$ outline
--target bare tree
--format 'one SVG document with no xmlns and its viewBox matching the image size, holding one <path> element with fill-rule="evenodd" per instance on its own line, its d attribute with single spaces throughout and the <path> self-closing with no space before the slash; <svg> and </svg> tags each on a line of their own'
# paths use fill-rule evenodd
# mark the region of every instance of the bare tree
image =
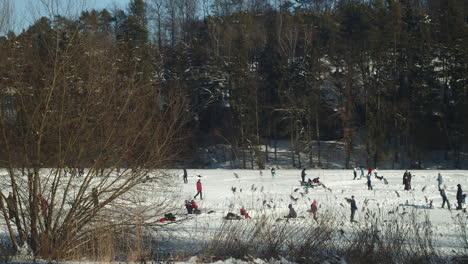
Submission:
<svg viewBox="0 0 468 264">
<path fill-rule="evenodd" d="M 11 45 L 2 63 L 9 64 L 4 74 L 10 78 L 2 79 L 1 102 L 10 99 L 11 117 L 0 117 L 0 145 L 5 153 L 1 160 L 1 166 L 7 168 L 8 176 L 4 178 L 0 196 L 12 191 L 15 202 L 13 208 L 17 213 L 13 220 L 17 228 L 9 230 L 14 248 L 29 245 L 35 254 L 49 258 L 64 258 L 72 250 L 85 245 L 97 217 L 105 216 L 115 225 L 122 224 L 109 209 L 114 207 L 117 200 L 153 175 L 153 170 L 167 164 L 177 158 L 182 150 L 182 144 L 188 135 L 185 125 L 188 119 L 187 102 L 179 88 L 163 89 L 156 85 L 156 81 L 144 83 L 138 81 L 141 73 L 136 71 L 121 75 L 123 56 L 111 36 L 99 34 L 83 34 L 77 25 L 56 21 L 56 27 L 47 27 L 47 23 L 37 25 L 41 38 L 39 46 L 36 38 L 25 36 L 20 45 Z M 6 212 L 6 205 L 2 199 L 0 203 L 5 222 L 10 226 L 10 220 Z M 78 173 L 85 167 L 84 173 Z"/>
</svg>

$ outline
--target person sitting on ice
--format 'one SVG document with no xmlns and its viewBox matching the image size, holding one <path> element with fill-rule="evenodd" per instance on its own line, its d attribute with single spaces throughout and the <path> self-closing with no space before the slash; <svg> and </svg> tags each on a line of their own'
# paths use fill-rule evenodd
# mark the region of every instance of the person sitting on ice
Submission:
<svg viewBox="0 0 468 264">
<path fill-rule="evenodd" d="M 245 217 L 245 219 L 249 219 L 251 218 L 244 207 L 243 205 L 242 208 L 240 210 L 240 215 Z"/>
<path fill-rule="evenodd" d="M 295 218 L 297 217 L 297 213 L 296 212 L 292 206 L 292 204 L 289 204 L 288 206 L 289 210 L 289 214 L 286 216 L 284 217 L 287 218 Z"/>
<path fill-rule="evenodd" d="M 185 208 L 187 209 L 187 213 L 190 214 L 194 213 L 193 212 L 193 208 L 192 203 L 187 200 L 185 200 Z"/>
<path fill-rule="evenodd" d="M 172 213 L 168 213 L 163 216 L 165 217 L 160 219 L 157 221 L 162 223 L 168 221 L 175 221 L 176 219 L 176 218 Z"/>
<path fill-rule="evenodd" d="M 315 184 L 321 184 L 319 178 L 320 177 L 317 177 L 315 178 L 311 181 Z"/>
<path fill-rule="evenodd" d="M 230 212 L 229 211 L 225 217 L 226 220 L 241 220 L 240 216 L 233 214 L 235 213 Z"/>
<path fill-rule="evenodd" d="M 196 200 L 192 200 L 191 203 L 193 209 L 192 213 L 193 211 L 193 214 L 201 214 L 201 212 L 198 208 L 198 206 L 196 202 L 194 201 Z"/>
</svg>

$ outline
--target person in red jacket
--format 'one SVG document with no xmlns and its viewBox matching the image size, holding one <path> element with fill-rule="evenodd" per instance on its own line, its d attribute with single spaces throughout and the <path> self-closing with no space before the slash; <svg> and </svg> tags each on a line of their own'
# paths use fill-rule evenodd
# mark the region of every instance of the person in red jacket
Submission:
<svg viewBox="0 0 468 264">
<path fill-rule="evenodd" d="M 244 207 L 243 206 L 240 210 L 240 214 L 246 218 L 246 219 L 250 219 L 251 218 Z"/>
<path fill-rule="evenodd" d="M 47 214 L 47 210 L 48 204 L 45 198 L 40 194 L 38 194 L 39 204 L 41 208 L 41 212 L 43 216 L 46 216 Z"/>
<path fill-rule="evenodd" d="M 313 219 L 316 220 L 317 220 L 317 210 L 318 212 L 317 202 L 318 201 L 314 200 L 311 206 L 311 210 L 310 210 L 313 214 Z"/>
<path fill-rule="evenodd" d="M 203 200 L 202 195 L 202 184 L 200 179 L 199 179 L 196 184 L 197 189 L 197 193 L 194 197 L 194 200 L 199 194 L 202 201 Z"/>
<path fill-rule="evenodd" d="M 201 212 L 198 208 L 198 206 L 196 202 L 194 201 L 196 200 L 192 200 L 191 203 L 191 205 L 193 209 L 193 213 L 196 214 L 200 214 Z"/>
</svg>

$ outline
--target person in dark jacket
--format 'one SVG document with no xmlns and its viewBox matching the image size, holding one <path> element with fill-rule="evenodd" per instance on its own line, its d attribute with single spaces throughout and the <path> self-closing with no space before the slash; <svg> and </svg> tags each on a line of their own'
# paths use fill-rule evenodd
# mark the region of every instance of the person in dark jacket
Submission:
<svg viewBox="0 0 468 264">
<path fill-rule="evenodd" d="M 95 187 L 93 187 L 92 190 L 92 196 L 94 207 L 98 207 L 99 203 L 99 196 L 98 189 Z"/>
<path fill-rule="evenodd" d="M 405 191 L 406 189 L 407 176 L 408 172 L 407 169 L 403 175 L 403 185 L 405 185 Z"/>
<path fill-rule="evenodd" d="M 408 191 L 411 190 L 411 185 L 412 175 L 409 171 L 408 173 L 407 180 L 407 189 Z"/>
<path fill-rule="evenodd" d="M 16 201 L 12 193 L 13 192 L 9 192 L 9 194 L 7 198 L 6 199 L 8 209 L 9 213 L 9 219 L 11 220 L 17 216 L 16 211 L 16 206 L 15 208 Z"/>
<path fill-rule="evenodd" d="M 183 172 L 184 172 L 183 177 L 184 183 L 188 183 L 188 181 L 187 177 L 188 177 L 187 171 L 184 167 Z"/>
<path fill-rule="evenodd" d="M 371 181 L 371 174 L 370 172 L 367 176 L 367 182 L 368 190 L 373 190 L 372 184 Z"/>
<path fill-rule="evenodd" d="M 305 182 L 305 178 L 306 174 L 305 170 L 306 172 L 306 168 L 304 168 L 301 173 L 301 177 L 302 181 L 301 181 L 304 185 Z"/>
<path fill-rule="evenodd" d="M 357 209 L 356 202 L 354 196 L 351 196 L 351 202 L 350 200 L 351 210 L 351 214 L 350 221 L 353 222 L 357 222 L 354 220 L 355 212 L 358 208 Z"/>
<path fill-rule="evenodd" d="M 445 185 L 440 188 L 440 194 L 443 200 L 443 201 L 442 207 L 443 209 L 446 202 L 449 210 L 450 210 L 450 204 L 447 198 L 445 190 L 446 189 L 446 185 Z"/>
<path fill-rule="evenodd" d="M 191 202 L 187 200 L 185 200 L 185 207 L 187 211 L 188 214 L 192 214 L 193 212 L 193 207 Z"/>
<path fill-rule="evenodd" d="M 289 210 L 289 214 L 286 216 L 284 217 L 289 218 L 295 218 L 297 217 L 297 213 L 296 212 L 292 206 L 292 204 L 289 204 L 288 206 Z"/>
<path fill-rule="evenodd" d="M 458 205 L 457 208 L 457 210 L 461 210 L 462 208 L 463 192 L 461 186 L 461 184 L 458 184 L 457 187 L 458 188 L 457 191 L 456 197 Z"/>
</svg>

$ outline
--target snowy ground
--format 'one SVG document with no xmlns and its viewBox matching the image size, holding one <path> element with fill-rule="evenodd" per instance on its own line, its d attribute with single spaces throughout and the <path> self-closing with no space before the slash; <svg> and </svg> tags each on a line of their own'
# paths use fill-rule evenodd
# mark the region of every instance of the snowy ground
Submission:
<svg viewBox="0 0 468 264">
<path fill-rule="evenodd" d="M 229 211 L 239 215 L 239 210 L 243 205 L 254 219 L 264 215 L 273 219 L 281 218 L 288 213 L 288 204 L 292 203 L 299 216 L 305 217 L 291 224 L 300 224 L 302 220 L 312 222 L 312 216 L 307 212 L 313 199 L 317 199 L 319 206 L 319 218 L 324 211 L 332 211 L 336 217 L 336 221 L 344 230 L 352 232 L 356 228 L 366 224 L 364 215 L 367 210 L 380 211 L 384 216 L 396 212 L 403 214 L 415 210 L 421 214 L 427 213 L 433 226 L 436 249 L 441 256 L 464 254 L 460 233 L 454 219 L 459 213 L 468 216 L 466 212 L 441 208 L 442 201 L 437 188 L 436 176 L 439 171 L 431 170 L 411 171 L 414 176 L 412 182 L 413 190 L 409 192 L 403 191 L 402 178 L 403 170 L 379 170 L 379 175 L 387 178 L 388 184 L 373 178 L 374 191 L 367 190 L 366 179 L 354 180 L 351 170 L 307 170 L 307 178 L 319 178 L 329 189 L 317 188 L 306 190 L 299 185 L 301 170 L 277 169 L 276 177 L 272 177 L 269 170 L 232 170 L 222 169 L 202 170 L 188 169 L 189 183 L 184 185 L 182 178 L 182 170 L 169 170 L 168 172 L 177 175 L 175 181 L 162 191 L 157 187 L 157 183 L 147 183 L 147 192 L 141 202 L 149 204 L 160 201 L 160 196 L 170 197 L 177 206 L 170 211 L 180 219 L 186 219 L 175 224 L 169 224 L 167 232 L 162 235 L 162 244 L 157 246 L 162 253 L 162 257 L 182 253 L 195 256 L 203 250 L 203 245 L 210 242 L 224 222 L 223 218 Z M 447 193 L 452 209 L 456 207 L 456 186 L 459 182 L 463 188 L 468 189 L 468 171 L 454 170 L 452 171 L 441 171 L 448 189 Z M 201 175 L 203 186 L 203 200 L 196 198 L 203 215 L 186 215 L 183 200 L 192 200 L 196 192 L 197 175 Z M 355 196 L 359 210 L 356 215 L 357 225 L 349 222 L 350 209 L 344 198 L 350 197 Z M 2 218 L 0 222 L 1 237 L 7 238 L 6 226 Z M 434 208 L 428 208 L 428 200 L 433 200 Z M 154 220 L 163 217 L 163 215 L 155 215 Z M 241 220 L 242 223 L 255 220 Z M 231 191 L 234 186 L 236 191 Z"/>
</svg>

